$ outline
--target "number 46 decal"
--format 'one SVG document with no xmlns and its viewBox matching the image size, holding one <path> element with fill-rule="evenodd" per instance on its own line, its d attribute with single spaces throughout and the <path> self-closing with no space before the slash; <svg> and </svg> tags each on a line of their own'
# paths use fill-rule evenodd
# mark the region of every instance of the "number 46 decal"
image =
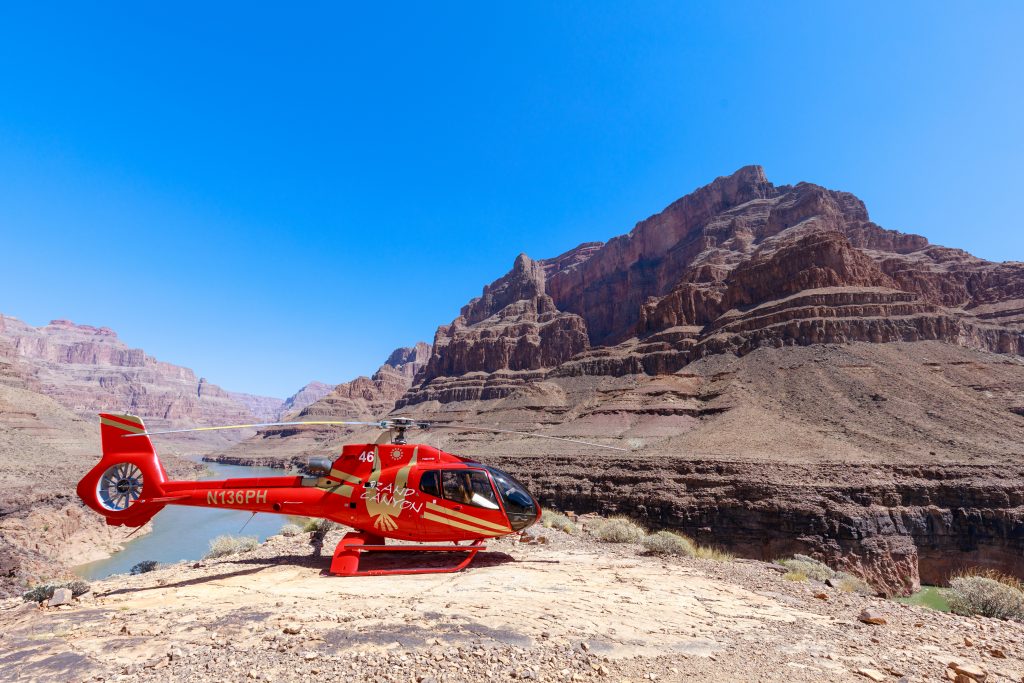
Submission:
<svg viewBox="0 0 1024 683">
<path fill-rule="evenodd" d="M 359 455 L 358 460 L 361 462 L 367 462 L 371 463 L 374 462 L 375 457 L 373 452 L 365 451 Z"/>
</svg>

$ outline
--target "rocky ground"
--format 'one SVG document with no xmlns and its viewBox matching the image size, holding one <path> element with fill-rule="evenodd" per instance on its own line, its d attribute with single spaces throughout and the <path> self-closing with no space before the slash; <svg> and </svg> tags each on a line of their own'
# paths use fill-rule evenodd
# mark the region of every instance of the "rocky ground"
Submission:
<svg viewBox="0 0 1024 683">
<path fill-rule="evenodd" d="M 523 544 L 512 538 L 494 541 L 469 569 L 459 574 L 346 578 L 325 576 L 326 558 L 313 557 L 306 536 L 274 537 L 254 551 L 221 560 L 178 564 L 136 577 L 121 575 L 93 583 L 92 592 L 66 606 L 42 607 L 13 598 L 0 603 L 0 667 L 6 680 L 276 681 L 307 680 L 314 676 L 332 680 L 423 681 L 542 680 L 931 681 L 957 678 L 950 663 L 976 676 L 960 680 L 1024 681 L 1024 624 L 952 615 L 840 591 L 816 582 L 791 582 L 771 563 L 662 558 L 643 555 L 638 546 L 602 544 L 587 537 L 539 528 L 547 544 Z M 882 618 L 883 624 L 863 624 L 859 617 L 865 609 Z"/>
</svg>

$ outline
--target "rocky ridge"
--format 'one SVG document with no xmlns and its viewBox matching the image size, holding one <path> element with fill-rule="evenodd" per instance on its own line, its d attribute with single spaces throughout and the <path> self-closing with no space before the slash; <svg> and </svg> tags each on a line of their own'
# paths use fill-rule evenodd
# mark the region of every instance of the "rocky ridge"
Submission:
<svg viewBox="0 0 1024 683">
<path fill-rule="evenodd" d="M 66 320 L 55 320 L 43 327 L 35 328 L 11 317 L 0 316 L 0 336 L 19 359 L 41 390 L 77 414 L 93 416 L 104 410 L 126 411 L 147 418 L 176 423 L 201 423 L 212 424 L 245 421 L 275 413 L 282 402 L 278 399 L 229 392 L 197 375 L 191 369 L 156 360 L 142 350 L 127 347 L 110 328 L 75 324 Z"/>
<path fill-rule="evenodd" d="M 759 166 L 749 166 L 693 192 L 609 243 L 588 243 L 560 256 L 536 262 L 521 254 L 509 273 L 487 287 L 450 325 L 440 327 L 425 371 L 398 407 L 424 403 L 498 399 L 531 382 L 565 371 L 600 375 L 671 374 L 704 355 L 722 353 L 745 354 L 756 348 L 827 343 L 936 340 L 1001 353 L 1024 353 L 1024 264 L 990 263 L 959 250 L 930 245 L 924 237 L 887 230 L 870 221 L 865 205 L 853 195 L 806 183 L 789 186 L 772 186 Z M 606 350 L 624 345 L 628 351 L 610 363 Z"/>
</svg>

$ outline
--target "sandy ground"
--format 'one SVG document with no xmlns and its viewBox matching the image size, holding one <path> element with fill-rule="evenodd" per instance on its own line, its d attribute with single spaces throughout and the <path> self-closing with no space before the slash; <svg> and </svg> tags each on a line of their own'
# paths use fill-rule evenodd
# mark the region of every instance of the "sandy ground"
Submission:
<svg viewBox="0 0 1024 683">
<path fill-rule="evenodd" d="M 771 565 L 755 562 L 657 558 L 642 554 L 637 546 L 604 544 L 555 531 L 540 530 L 550 543 L 530 546 L 511 539 L 494 541 L 470 568 L 460 574 L 347 578 L 326 576 L 327 558 L 312 557 L 306 537 L 274 537 L 254 551 L 220 561 L 173 565 L 139 577 L 117 576 L 93 584 L 93 591 L 69 606 L 43 608 L 15 599 L 0 603 L 0 671 L 4 680 L 298 681 L 321 675 L 329 679 L 425 682 L 529 679 L 547 681 L 596 680 L 835 681 L 870 680 L 861 670 L 869 669 L 883 680 L 943 681 L 950 662 L 979 665 L 993 682 L 1024 680 L 1024 624 L 965 618 L 839 591 L 815 582 L 789 582 Z M 865 607 L 884 616 L 886 625 L 867 625 L 857 620 Z M 409 562 L 409 556 L 379 558 L 383 563 Z"/>
</svg>

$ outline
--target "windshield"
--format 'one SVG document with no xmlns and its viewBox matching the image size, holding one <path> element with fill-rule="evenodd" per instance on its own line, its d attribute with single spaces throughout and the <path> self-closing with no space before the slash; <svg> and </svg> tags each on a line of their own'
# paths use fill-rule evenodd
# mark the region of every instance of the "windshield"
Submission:
<svg viewBox="0 0 1024 683">
<path fill-rule="evenodd" d="M 492 477 L 504 504 L 506 512 L 512 529 L 516 531 L 522 530 L 535 522 L 538 515 L 536 503 L 527 491 L 525 487 L 505 472 L 492 467 L 486 467 Z"/>
</svg>

